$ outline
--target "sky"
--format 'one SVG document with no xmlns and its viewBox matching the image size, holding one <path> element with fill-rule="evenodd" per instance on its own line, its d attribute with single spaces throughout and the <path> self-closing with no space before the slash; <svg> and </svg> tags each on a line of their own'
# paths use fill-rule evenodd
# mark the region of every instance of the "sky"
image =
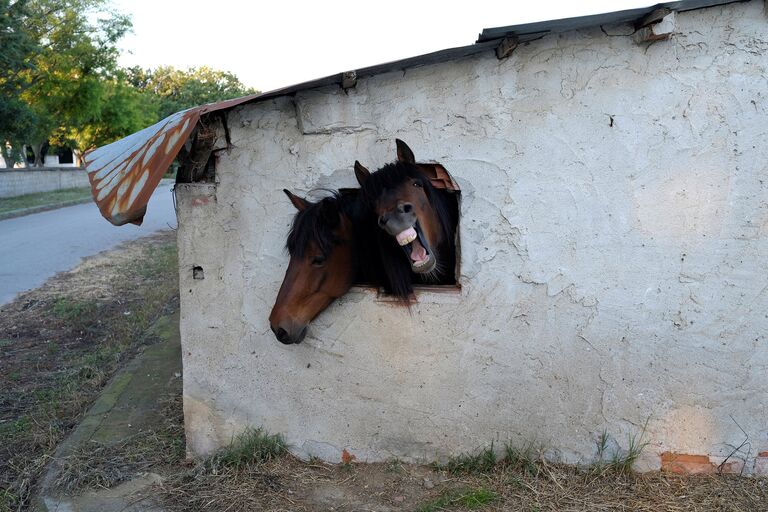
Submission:
<svg viewBox="0 0 768 512">
<path fill-rule="evenodd" d="M 505 2 L 469 1 L 458 2 L 425 0 L 371 2 L 322 0 L 302 1 L 271 0 L 267 2 L 227 0 L 113 0 L 116 9 L 132 16 L 133 32 L 122 40 L 120 63 L 125 66 L 138 65 L 148 69 L 167 64 L 179 68 L 207 66 L 236 74 L 245 85 L 266 91 L 341 72 L 457 46 L 472 44 L 483 28 L 494 27 L 614 11 L 656 4 L 651 0 L 509 0 Z"/>
</svg>

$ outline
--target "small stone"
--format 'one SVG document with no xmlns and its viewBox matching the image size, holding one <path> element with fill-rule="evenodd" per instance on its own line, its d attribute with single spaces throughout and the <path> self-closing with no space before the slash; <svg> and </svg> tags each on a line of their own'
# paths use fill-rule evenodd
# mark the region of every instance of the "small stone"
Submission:
<svg viewBox="0 0 768 512">
<path fill-rule="evenodd" d="M 393 501 L 397 503 L 401 503 L 405 501 L 405 497 L 403 496 L 397 496 L 393 498 Z"/>
<path fill-rule="evenodd" d="M 427 489 L 433 489 L 435 486 L 433 482 L 428 478 L 425 478 L 423 482 L 423 486 Z"/>
</svg>

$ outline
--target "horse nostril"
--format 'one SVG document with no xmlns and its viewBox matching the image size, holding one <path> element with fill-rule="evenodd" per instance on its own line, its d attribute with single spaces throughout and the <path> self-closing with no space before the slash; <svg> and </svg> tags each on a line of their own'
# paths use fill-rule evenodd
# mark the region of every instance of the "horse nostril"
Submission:
<svg viewBox="0 0 768 512">
<path fill-rule="evenodd" d="M 383 227 L 387 224 L 388 220 L 389 220 L 387 215 L 383 215 L 379 217 L 378 222 L 379 226 Z"/>
<path fill-rule="evenodd" d="M 289 336 L 286 330 L 282 328 L 277 328 L 274 332 L 279 342 L 285 343 L 289 341 Z"/>
<path fill-rule="evenodd" d="M 413 207 L 411 203 L 403 203 L 400 207 L 402 213 L 410 213 L 413 209 Z"/>
</svg>

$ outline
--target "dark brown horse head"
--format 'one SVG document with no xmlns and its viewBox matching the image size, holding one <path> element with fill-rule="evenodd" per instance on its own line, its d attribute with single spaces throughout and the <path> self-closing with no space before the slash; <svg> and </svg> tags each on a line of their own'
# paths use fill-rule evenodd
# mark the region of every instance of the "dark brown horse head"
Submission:
<svg viewBox="0 0 768 512">
<path fill-rule="evenodd" d="M 447 216 L 427 176 L 421 171 L 416 163 L 413 152 L 404 142 L 397 139 L 397 161 L 371 173 L 358 162 L 355 162 L 355 174 L 361 186 L 364 198 L 376 216 L 379 227 L 387 233 L 402 250 L 412 272 L 418 274 L 430 274 L 438 270 L 439 257 L 438 252 L 449 236 L 450 228 L 446 226 Z"/>
<path fill-rule="evenodd" d="M 346 211 L 344 202 L 351 199 L 337 193 L 314 204 L 285 190 L 284 191 L 298 211 L 286 243 L 291 258 L 269 319 L 271 328 L 278 340 L 285 344 L 301 343 L 306 333 L 308 324 L 335 299 L 345 294 L 352 285 L 355 273 L 352 238 L 353 234 L 352 222 Z"/>
</svg>

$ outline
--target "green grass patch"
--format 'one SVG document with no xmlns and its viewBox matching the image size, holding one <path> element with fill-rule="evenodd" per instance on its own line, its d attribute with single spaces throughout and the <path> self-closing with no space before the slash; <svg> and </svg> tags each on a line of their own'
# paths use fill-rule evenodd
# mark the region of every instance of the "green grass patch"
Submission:
<svg viewBox="0 0 768 512">
<path fill-rule="evenodd" d="M 255 429 L 249 428 L 234 438 L 230 445 L 223 449 L 209 460 L 210 468 L 217 468 L 224 467 L 238 469 L 249 466 L 260 464 L 278 457 L 287 452 L 287 446 L 281 434 L 269 434 L 260 428 Z"/>
<path fill-rule="evenodd" d="M 486 473 L 492 471 L 496 464 L 497 458 L 492 444 L 475 454 L 463 454 L 452 457 L 444 464 L 432 464 L 433 469 L 442 470 L 454 475 L 461 474 L 473 474 Z"/>
<path fill-rule="evenodd" d="M 91 191 L 90 187 L 83 187 L 81 188 L 73 188 L 56 191 L 36 193 L 13 197 L 0 199 L 0 215 L 18 210 L 36 207 L 50 206 L 73 201 L 87 200 L 91 198 Z"/>
<path fill-rule="evenodd" d="M 80 322 L 90 320 L 90 317 L 95 313 L 97 306 L 96 301 L 81 301 L 75 300 L 65 297 L 61 297 L 54 303 L 52 311 L 55 316 L 60 319 L 69 322 Z"/>
<path fill-rule="evenodd" d="M 499 496 L 494 491 L 484 488 L 478 488 L 476 489 L 468 489 L 457 491 L 447 491 L 437 498 L 417 508 L 417 512 L 437 512 L 449 509 L 453 507 L 460 506 L 470 510 L 478 509 L 496 500 Z"/>
</svg>

